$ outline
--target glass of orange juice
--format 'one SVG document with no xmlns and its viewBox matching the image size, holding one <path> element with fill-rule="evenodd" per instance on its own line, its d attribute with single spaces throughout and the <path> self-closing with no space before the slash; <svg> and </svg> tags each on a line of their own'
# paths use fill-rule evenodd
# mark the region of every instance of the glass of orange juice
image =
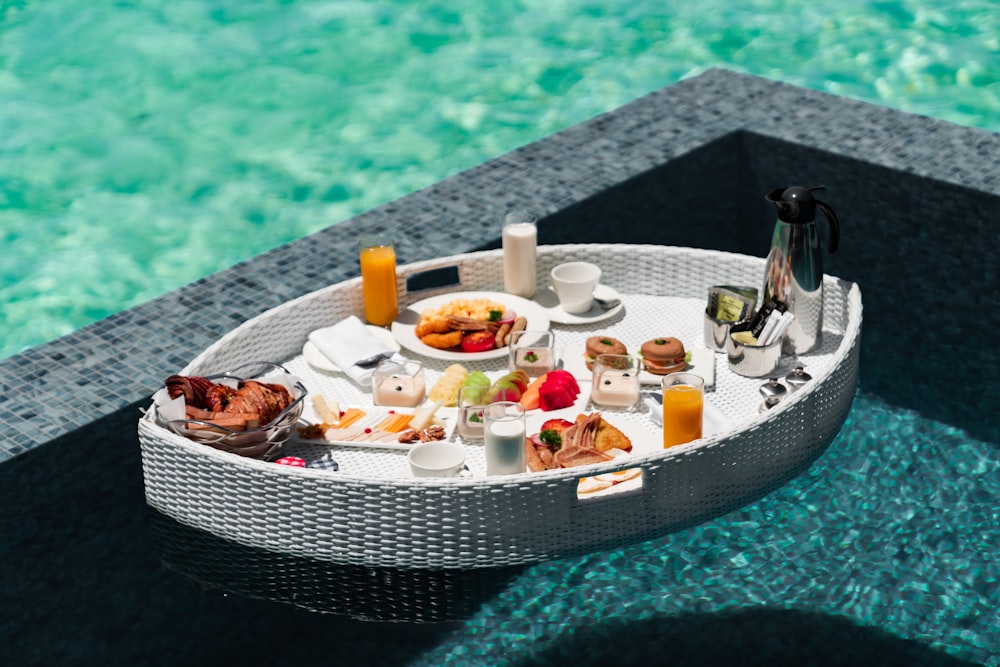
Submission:
<svg viewBox="0 0 1000 667">
<path fill-rule="evenodd" d="M 368 323 L 378 326 L 388 326 L 394 321 L 398 313 L 398 300 L 396 276 L 396 259 L 393 239 L 383 234 L 363 235 L 359 241 L 361 274 L 365 316 Z"/>
<path fill-rule="evenodd" d="M 678 372 L 665 375 L 661 381 L 662 391 L 662 408 L 664 449 L 702 438 L 704 398 L 704 379 L 692 373 Z"/>
</svg>

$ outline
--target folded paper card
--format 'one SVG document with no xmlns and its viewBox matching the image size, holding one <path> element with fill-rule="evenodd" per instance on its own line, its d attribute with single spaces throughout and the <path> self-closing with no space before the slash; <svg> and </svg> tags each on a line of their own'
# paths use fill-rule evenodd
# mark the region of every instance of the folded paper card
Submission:
<svg viewBox="0 0 1000 667">
<path fill-rule="evenodd" d="M 390 346 L 375 336 L 357 316 L 351 316 L 334 325 L 313 331 L 309 335 L 309 340 L 323 355 L 327 357 L 362 387 L 369 388 L 372 372 L 382 358 L 391 358 L 401 361 L 406 360 Z"/>
</svg>

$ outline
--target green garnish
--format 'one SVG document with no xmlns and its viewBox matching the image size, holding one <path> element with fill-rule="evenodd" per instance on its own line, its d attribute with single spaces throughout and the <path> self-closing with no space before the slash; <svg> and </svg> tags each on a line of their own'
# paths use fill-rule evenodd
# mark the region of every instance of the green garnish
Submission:
<svg viewBox="0 0 1000 667">
<path fill-rule="evenodd" d="M 489 310 L 488 321 L 493 322 L 500 320 L 503 316 L 503 311 L 497 310 Z"/>
<path fill-rule="evenodd" d="M 685 361 L 686 363 L 690 363 L 692 358 L 692 353 L 688 350 L 685 355 Z"/>
<path fill-rule="evenodd" d="M 658 345 L 664 345 L 666 342 L 666 340 L 662 338 L 654 339 L 654 343 Z"/>
<path fill-rule="evenodd" d="M 601 344 L 610 346 L 613 344 L 611 340 L 604 338 L 606 339 L 601 339 L 600 342 Z"/>
<path fill-rule="evenodd" d="M 557 430 L 547 429 L 540 432 L 539 436 L 539 440 L 545 444 L 550 446 L 557 447 L 562 444 L 562 440 L 561 435 Z"/>
<path fill-rule="evenodd" d="M 524 356 L 524 358 L 527 362 L 532 363 L 536 362 L 539 358 L 537 354 L 532 351 L 528 351 Z"/>
<path fill-rule="evenodd" d="M 476 412 L 468 416 L 468 421 L 474 423 L 482 423 L 481 413 Z"/>
</svg>

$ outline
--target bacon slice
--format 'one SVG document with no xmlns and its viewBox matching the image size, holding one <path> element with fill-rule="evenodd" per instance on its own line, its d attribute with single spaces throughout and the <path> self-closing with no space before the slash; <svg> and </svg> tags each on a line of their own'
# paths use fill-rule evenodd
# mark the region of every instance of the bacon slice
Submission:
<svg viewBox="0 0 1000 667">
<path fill-rule="evenodd" d="M 465 332 L 472 331 L 489 331 L 495 334 L 500 327 L 500 323 L 459 316 L 450 315 L 446 318 L 451 329 Z"/>
<path fill-rule="evenodd" d="M 566 468 L 604 462 L 612 460 L 612 457 L 595 449 L 588 449 L 580 448 L 568 451 L 562 450 L 556 453 L 555 458 L 561 467 Z"/>
<path fill-rule="evenodd" d="M 593 413 L 580 419 L 562 433 L 563 444 L 559 451 L 554 454 L 554 460 L 562 468 L 572 467 L 608 461 L 613 457 L 600 451 L 595 446 L 597 431 L 601 421 L 601 413 Z"/>
</svg>

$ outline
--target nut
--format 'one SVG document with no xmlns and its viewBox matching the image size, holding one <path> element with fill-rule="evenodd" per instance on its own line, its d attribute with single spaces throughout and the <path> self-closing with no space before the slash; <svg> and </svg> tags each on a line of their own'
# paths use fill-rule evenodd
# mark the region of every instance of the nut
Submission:
<svg viewBox="0 0 1000 667">
<path fill-rule="evenodd" d="M 397 437 L 397 441 L 401 443 L 411 443 L 415 442 L 420 439 L 417 431 L 413 429 L 407 429 L 399 433 Z"/>
</svg>

